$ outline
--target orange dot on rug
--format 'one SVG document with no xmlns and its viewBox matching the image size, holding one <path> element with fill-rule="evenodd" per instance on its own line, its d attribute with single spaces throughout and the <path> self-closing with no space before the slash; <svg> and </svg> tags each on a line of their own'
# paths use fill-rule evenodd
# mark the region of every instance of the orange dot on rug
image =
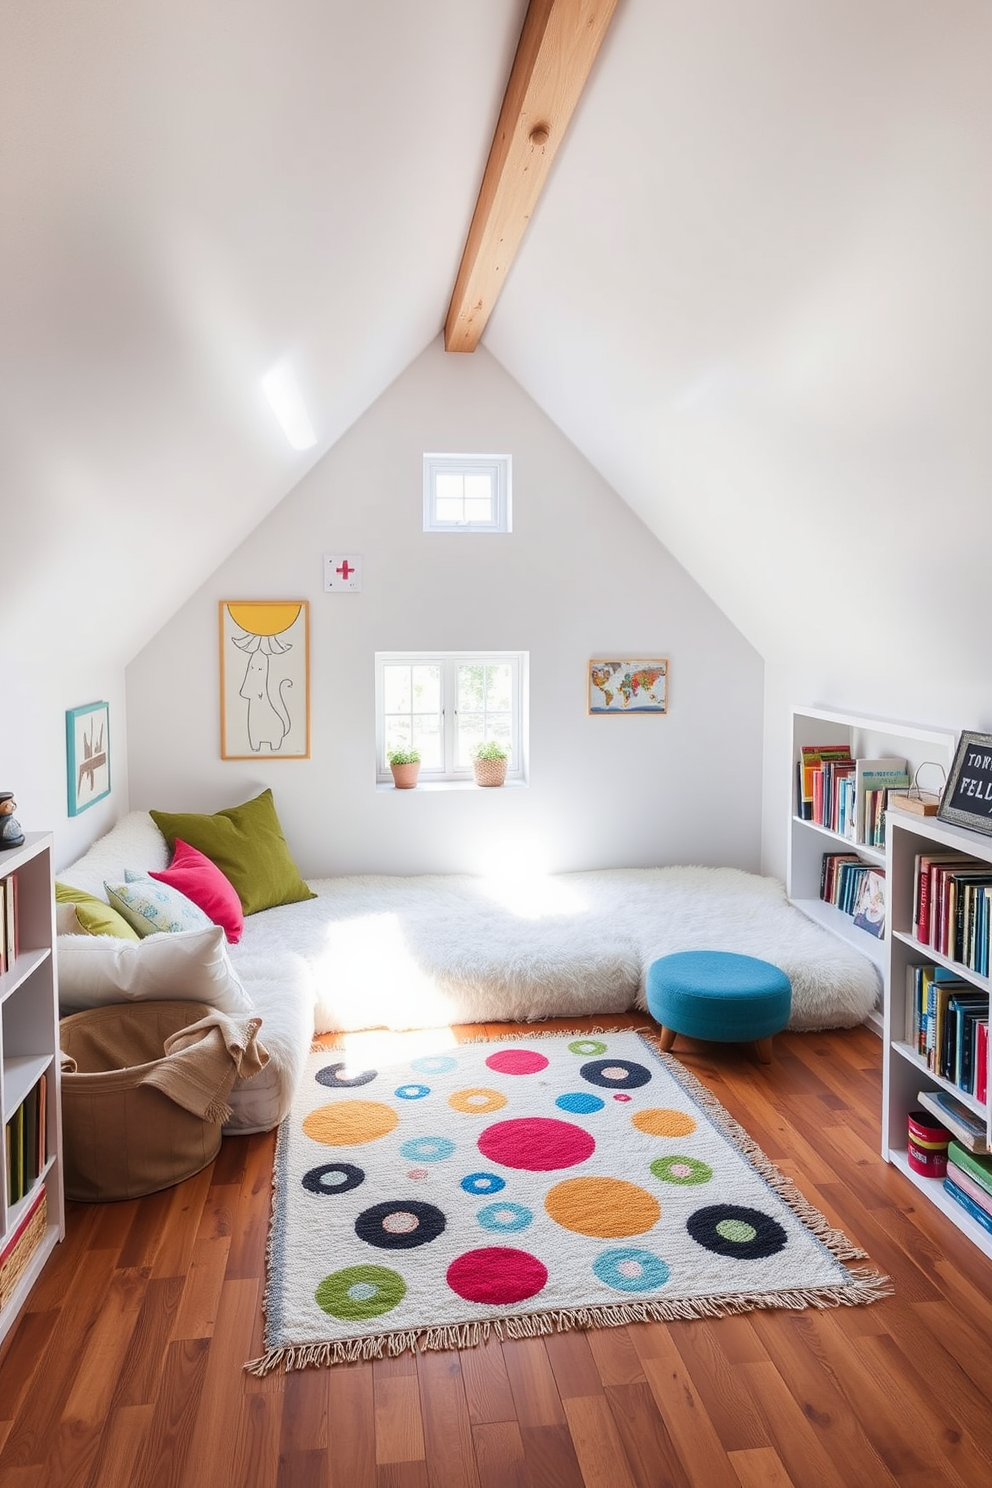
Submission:
<svg viewBox="0 0 992 1488">
<path fill-rule="evenodd" d="M 303 1130 L 312 1139 L 327 1145 L 340 1146 L 376 1141 L 390 1132 L 398 1125 L 398 1114 L 390 1107 L 382 1103 L 369 1101 L 345 1101 L 340 1103 L 318 1107 L 303 1120 Z"/>
<path fill-rule="evenodd" d="M 631 1119 L 634 1125 L 645 1134 L 662 1137 L 680 1137 L 688 1135 L 696 1130 L 697 1124 L 696 1120 L 686 1113 L 675 1109 L 651 1108 L 634 1113 Z"/>
<path fill-rule="evenodd" d="M 545 1209 L 553 1221 L 572 1232 L 594 1237 L 611 1238 L 640 1234 L 651 1228 L 660 1219 L 661 1207 L 652 1194 L 628 1181 L 604 1177 L 578 1177 L 564 1180 L 550 1189 L 545 1199 Z"/>
</svg>

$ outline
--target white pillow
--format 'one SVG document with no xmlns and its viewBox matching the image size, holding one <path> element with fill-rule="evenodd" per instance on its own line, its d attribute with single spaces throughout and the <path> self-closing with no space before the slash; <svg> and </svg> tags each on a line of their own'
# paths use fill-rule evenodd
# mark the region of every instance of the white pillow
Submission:
<svg viewBox="0 0 992 1488">
<path fill-rule="evenodd" d="M 171 885 L 128 871 L 123 883 L 106 882 L 105 887 L 108 901 L 141 937 L 158 932 L 176 933 L 205 928 L 213 923 L 205 912 L 185 895 Z"/>
<path fill-rule="evenodd" d="M 55 910 L 57 935 L 78 935 L 87 933 L 78 919 L 75 903 L 56 903 Z"/>
<path fill-rule="evenodd" d="M 58 936 L 57 944 L 59 1000 L 64 1013 L 124 1001 L 155 1000 L 199 1001 L 232 1015 L 252 1011 L 252 1005 L 227 955 L 225 932 L 221 926 L 210 925 L 206 930 L 152 934 L 139 941 L 125 941 L 113 936 L 95 935 Z"/>
</svg>

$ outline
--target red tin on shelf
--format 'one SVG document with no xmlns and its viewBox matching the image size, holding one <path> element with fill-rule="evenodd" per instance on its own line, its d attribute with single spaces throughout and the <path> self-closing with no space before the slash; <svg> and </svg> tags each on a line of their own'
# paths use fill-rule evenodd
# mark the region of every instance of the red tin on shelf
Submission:
<svg viewBox="0 0 992 1488">
<path fill-rule="evenodd" d="M 927 1177 L 942 1178 L 946 1175 L 948 1144 L 951 1134 L 923 1109 L 908 1112 L 908 1138 L 907 1155 L 910 1169 Z"/>
</svg>

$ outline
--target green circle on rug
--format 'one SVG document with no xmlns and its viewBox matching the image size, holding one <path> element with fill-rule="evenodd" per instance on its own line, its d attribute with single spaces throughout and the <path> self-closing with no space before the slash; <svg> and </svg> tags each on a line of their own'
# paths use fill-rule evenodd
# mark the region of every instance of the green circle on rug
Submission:
<svg viewBox="0 0 992 1488">
<path fill-rule="evenodd" d="M 682 1155 L 674 1155 L 657 1159 L 650 1164 L 650 1169 L 653 1175 L 662 1181 L 684 1186 L 696 1185 L 709 1182 L 713 1176 L 711 1167 L 701 1160 Z"/>
<path fill-rule="evenodd" d="M 730 1218 L 718 1221 L 715 1227 L 716 1233 L 726 1240 L 741 1244 L 747 1244 L 754 1240 L 758 1232 L 754 1226 L 745 1221 Z"/>
<path fill-rule="evenodd" d="M 332 1316 L 348 1320 L 361 1320 L 376 1317 L 393 1309 L 405 1296 L 407 1288 L 400 1274 L 389 1268 L 365 1264 L 345 1268 L 330 1274 L 319 1285 L 315 1293 L 315 1299 L 322 1310 Z"/>
<path fill-rule="evenodd" d="M 606 1053 L 607 1045 L 601 1041 L 590 1039 L 578 1039 L 567 1044 L 569 1051 L 579 1056 L 590 1057 Z"/>
</svg>

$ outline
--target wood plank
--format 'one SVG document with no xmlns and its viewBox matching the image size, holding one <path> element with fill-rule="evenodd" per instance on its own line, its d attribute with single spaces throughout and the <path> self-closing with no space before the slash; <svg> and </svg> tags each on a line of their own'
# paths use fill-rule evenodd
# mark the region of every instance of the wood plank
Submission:
<svg viewBox="0 0 992 1488">
<path fill-rule="evenodd" d="M 506 1422 L 514 1417 L 513 1397 L 500 1342 L 492 1338 L 489 1342 L 461 1352 L 462 1375 L 470 1419 L 474 1424 Z"/>
<path fill-rule="evenodd" d="M 563 1402 L 573 1445 L 586 1488 L 638 1488 L 627 1461 L 626 1453 L 609 1404 L 604 1393 L 587 1397 L 570 1397 Z"/>
<path fill-rule="evenodd" d="M 429 1463 L 432 1488 L 479 1488 L 470 1418 L 462 1378 L 458 1351 L 428 1351 L 417 1355 L 421 1411 L 426 1457 Z"/>
<path fill-rule="evenodd" d="M 603 1393 L 603 1385 L 596 1362 L 591 1350 L 587 1333 L 575 1330 L 548 1335 L 543 1341 L 560 1399 L 567 1407 L 567 1397 L 589 1398 Z"/>
<path fill-rule="evenodd" d="M 424 1461 L 426 1456 L 417 1374 L 383 1376 L 377 1373 L 375 1377 L 375 1460 L 378 1465 Z"/>
<path fill-rule="evenodd" d="M 734 1451 L 729 1454 L 730 1460 L 743 1488 L 801 1488 L 801 1482 L 790 1477 L 774 1449 L 770 1447 Z"/>
<path fill-rule="evenodd" d="M 660 1325 L 649 1325 L 638 1330 L 634 1337 L 634 1344 L 642 1360 L 648 1384 L 681 1461 L 692 1464 L 692 1475 L 707 1488 L 739 1488 L 736 1476 L 717 1433 L 678 1350 L 670 1338 L 667 1327 Z"/>
<path fill-rule="evenodd" d="M 520 1429 L 516 1421 L 507 1420 L 496 1422 L 482 1422 L 472 1427 L 473 1442 L 480 1488 L 530 1488 L 530 1477 L 527 1469 Z"/>
<path fill-rule="evenodd" d="M 661 1409 L 645 1379 L 633 1382 L 607 1385 L 606 1393 L 619 1436 L 623 1444 L 632 1479 L 638 1488 L 694 1488 L 664 1422 Z"/>
<path fill-rule="evenodd" d="M 377 1474 L 375 1455 L 375 1408 L 373 1367 L 368 1364 L 357 1364 L 316 1372 L 324 1376 L 327 1404 L 328 1454 L 330 1472 L 330 1488 L 376 1488 Z"/>
<path fill-rule="evenodd" d="M 503 1352 L 516 1412 L 516 1418 L 522 1427 L 565 1426 L 566 1419 L 549 1359 L 542 1338 L 504 1341 Z"/>
<path fill-rule="evenodd" d="M 586 1488 L 567 1425 L 520 1425 L 520 1433 L 528 1479 L 533 1488 Z"/>
<path fill-rule="evenodd" d="M 450 352 L 474 352 L 490 316 L 611 21 L 618 0 L 531 0 L 526 14 L 445 322 L 445 348 Z"/>
</svg>

